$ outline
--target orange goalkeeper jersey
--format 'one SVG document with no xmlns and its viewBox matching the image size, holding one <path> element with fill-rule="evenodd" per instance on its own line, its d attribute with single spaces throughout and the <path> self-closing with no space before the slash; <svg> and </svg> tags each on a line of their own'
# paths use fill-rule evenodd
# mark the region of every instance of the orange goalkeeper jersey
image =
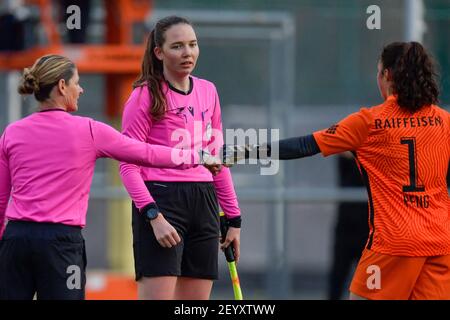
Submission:
<svg viewBox="0 0 450 320">
<path fill-rule="evenodd" d="M 315 132 L 314 136 L 323 155 L 327 156 L 345 151 L 353 151 L 368 191 L 369 205 L 369 222 L 370 230 L 367 248 L 379 253 L 403 256 L 430 256 L 450 254 L 450 203 L 446 179 L 450 155 L 450 114 L 437 106 L 424 107 L 419 112 L 409 113 L 399 107 L 394 96 L 390 96 L 383 104 L 369 108 L 364 108 L 325 130 Z"/>
</svg>

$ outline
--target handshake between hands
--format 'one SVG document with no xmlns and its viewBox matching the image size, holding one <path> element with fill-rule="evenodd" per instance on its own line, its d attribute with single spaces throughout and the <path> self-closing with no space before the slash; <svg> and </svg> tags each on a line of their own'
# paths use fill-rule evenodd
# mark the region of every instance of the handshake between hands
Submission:
<svg viewBox="0 0 450 320">
<path fill-rule="evenodd" d="M 220 172 L 222 165 L 226 167 L 231 167 L 239 162 L 239 161 L 247 159 L 259 159 L 266 158 L 270 157 L 270 147 L 266 145 L 247 144 L 245 145 L 223 145 L 220 151 L 218 156 L 211 155 L 208 151 L 204 150 L 199 151 L 200 154 L 201 164 L 205 166 L 214 175 Z"/>
</svg>

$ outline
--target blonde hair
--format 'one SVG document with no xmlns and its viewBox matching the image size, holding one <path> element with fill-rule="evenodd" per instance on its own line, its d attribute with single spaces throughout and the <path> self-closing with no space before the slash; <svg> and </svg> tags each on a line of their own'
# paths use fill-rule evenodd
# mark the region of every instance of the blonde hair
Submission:
<svg viewBox="0 0 450 320">
<path fill-rule="evenodd" d="M 73 77 L 76 66 L 71 60 L 63 56 L 57 55 L 46 55 L 36 60 L 36 61 L 31 68 L 24 68 L 21 82 L 18 88 L 19 94 L 23 95 L 34 94 L 36 100 L 43 102 L 48 99 L 54 86 L 58 84 L 59 80 L 63 79 L 67 82 Z"/>
</svg>

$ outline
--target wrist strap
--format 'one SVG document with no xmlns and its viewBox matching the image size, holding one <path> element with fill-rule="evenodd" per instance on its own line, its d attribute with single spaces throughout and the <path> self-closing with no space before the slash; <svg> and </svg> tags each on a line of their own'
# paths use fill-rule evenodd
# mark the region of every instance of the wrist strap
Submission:
<svg viewBox="0 0 450 320">
<path fill-rule="evenodd" d="M 157 202 L 152 202 L 148 204 L 141 209 L 140 208 L 140 213 L 144 213 L 150 209 L 153 208 L 157 210 L 159 213 L 160 211 L 156 203 Z"/>
<path fill-rule="evenodd" d="M 229 227 L 237 228 L 241 228 L 241 225 L 242 221 L 241 216 L 237 216 L 239 217 L 227 218 L 226 220 Z"/>
</svg>

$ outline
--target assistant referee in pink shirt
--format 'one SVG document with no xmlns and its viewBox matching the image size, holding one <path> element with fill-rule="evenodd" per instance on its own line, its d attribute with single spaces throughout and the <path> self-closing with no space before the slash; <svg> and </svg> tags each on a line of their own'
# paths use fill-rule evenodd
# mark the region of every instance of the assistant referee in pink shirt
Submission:
<svg viewBox="0 0 450 320">
<path fill-rule="evenodd" d="M 209 299 L 214 280 L 218 278 L 219 206 L 223 209 L 229 228 L 222 247 L 232 246 L 237 261 L 239 257 L 241 213 L 229 168 L 224 168 L 219 172 L 200 166 L 179 170 L 152 167 L 142 168 L 124 161 L 120 165 L 120 172 L 123 182 L 133 201 L 132 211 L 133 245 L 135 264 L 135 276 L 138 286 L 138 299 L 157 299 L 196 300 Z M 198 41 L 193 27 L 184 17 L 170 16 L 158 21 L 149 36 L 142 63 L 141 75 L 134 85 L 134 89 L 124 107 L 122 130 L 124 135 L 148 143 L 173 147 L 208 151 L 216 157 L 224 142 L 222 128 L 220 100 L 215 86 L 211 81 L 192 76 L 199 54 Z M 175 232 L 175 236 L 166 236 L 168 232 Z"/>
</svg>

